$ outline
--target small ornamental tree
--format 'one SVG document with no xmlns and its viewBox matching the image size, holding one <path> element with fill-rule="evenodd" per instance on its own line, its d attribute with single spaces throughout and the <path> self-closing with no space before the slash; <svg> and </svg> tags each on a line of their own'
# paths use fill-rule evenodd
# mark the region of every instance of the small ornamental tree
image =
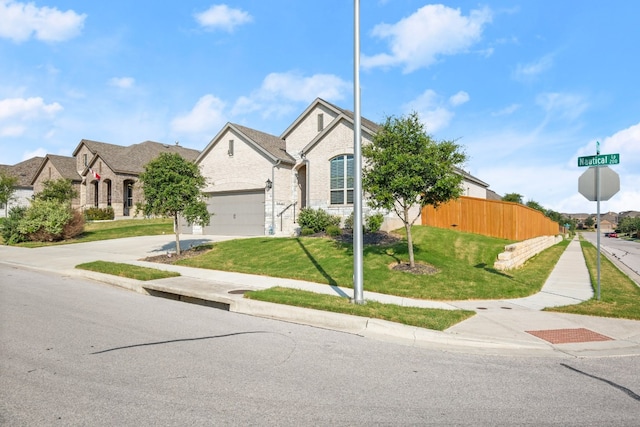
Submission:
<svg viewBox="0 0 640 427">
<path fill-rule="evenodd" d="M 62 178 L 55 180 L 46 180 L 43 184 L 43 189 L 32 197 L 36 200 L 51 201 L 53 200 L 70 205 L 73 199 L 78 196 L 77 192 L 73 187 L 71 180 Z"/>
<path fill-rule="evenodd" d="M 145 201 L 140 206 L 145 215 L 157 215 L 173 217 L 176 242 L 176 253 L 180 256 L 179 227 L 179 217 L 183 216 L 188 222 L 204 226 L 209 224 L 210 217 L 202 190 L 206 183 L 205 179 L 201 174 L 198 166 L 177 154 L 167 153 L 161 153 L 158 157 L 147 164 L 144 171 L 139 178 L 142 183 Z"/>
<path fill-rule="evenodd" d="M 369 205 L 376 209 L 394 210 L 405 226 L 407 237 L 410 267 L 415 267 L 411 228 L 424 206 L 429 205 L 436 207 L 440 204 L 458 197 L 462 194 L 462 175 L 455 170 L 466 161 L 466 156 L 459 145 L 452 141 L 435 141 L 427 133 L 417 114 L 413 113 L 402 118 L 388 117 L 373 139 L 372 143 L 361 147 L 367 165 L 363 172 L 363 189 L 369 196 Z M 419 207 L 418 215 L 410 217 L 412 207 Z"/>
</svg>

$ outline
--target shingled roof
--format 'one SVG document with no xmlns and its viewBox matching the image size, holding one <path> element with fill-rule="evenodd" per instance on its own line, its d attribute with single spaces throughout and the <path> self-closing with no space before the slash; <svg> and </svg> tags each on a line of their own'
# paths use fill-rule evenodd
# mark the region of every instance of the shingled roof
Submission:
<svg viewBox="0 0 640 427">
<path fill-rule="evenodd" d="M 200 151 L 183 147 L 177 144 L 172 145 L 151 141 L 146 141 L 141 143 L 128 146 L 124 146 L 83 139 L 74 153 L 75 157 L 83 143 L 93 154 L 94 156 L 87 165 L 92 167 L 98 157 L 103 161 L 115 172 L 132 174 L 136 175 L 144 171 L 144 166 L 152 160 L 156 158 L 162 153 L 177 153 L 185 159 L 194 162 Z"/>
<path fill-rule="evenodd" d="M 236 124 L 228 124 L 243 134 L 264 149 L 272 156 L 279 160 L 290 163 L 295 163 L 295 159 L 286 152 L 286 144 L 284 140 L 276 136 L 243 126 Z"/>
<path fill-rule="evenodd" d="M 40 157 L 34 157 L 13 165 L 0 165 L 0 171 L 2 171 L 8 175 L 18 178 L 17 185 L 19 187 L 31 187 L 33 179 L 40 166 L 43 162 L 44 158 Z"/>
</svg>

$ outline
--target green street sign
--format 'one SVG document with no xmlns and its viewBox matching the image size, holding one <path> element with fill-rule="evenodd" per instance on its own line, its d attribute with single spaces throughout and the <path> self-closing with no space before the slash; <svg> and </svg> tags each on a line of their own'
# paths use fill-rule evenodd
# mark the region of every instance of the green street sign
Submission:
<svg viewBox="0 0 640 427">
<path fill-rule="evenodd" d="M 606 166 L 609 165 L 619 164 L 620 160 L 620 154 L 605 154 L 603 155 L 598 155 L 590 156 L 578 157 L 578 166 L 581 167 Z"/>
</svg>

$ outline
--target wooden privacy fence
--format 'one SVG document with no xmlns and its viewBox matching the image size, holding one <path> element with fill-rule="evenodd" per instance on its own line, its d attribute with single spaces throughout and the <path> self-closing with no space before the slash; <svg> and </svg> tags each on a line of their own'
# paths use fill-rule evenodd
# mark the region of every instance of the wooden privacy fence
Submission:
<svg viewBox="0 0 640 427">
<path fill-rule="evenodd" d="M 426 206 L 422 212 L 422 225 L 452 229 L 512 240 L 520 241 L 540 236 L 562 234 L 559 224 L 548 218 L 541 212 L 517 203 L 482 199 L 463 196 L 458 199 L 439 206 L 436 210 L 431 206 Z"/>
</svg>

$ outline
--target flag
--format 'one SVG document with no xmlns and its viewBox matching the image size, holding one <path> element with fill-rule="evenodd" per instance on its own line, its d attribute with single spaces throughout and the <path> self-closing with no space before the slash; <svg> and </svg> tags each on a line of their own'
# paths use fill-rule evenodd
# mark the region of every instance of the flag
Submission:
<svg viewBox="0 0 640 427">
<path fill-rule="evenodd" d="M 95 179 L 99 181 L 100 179 L 100 175 L 96 172 L 90 168 L 89 169 L 89 170 L 92 174 Z"/>
</svg>

